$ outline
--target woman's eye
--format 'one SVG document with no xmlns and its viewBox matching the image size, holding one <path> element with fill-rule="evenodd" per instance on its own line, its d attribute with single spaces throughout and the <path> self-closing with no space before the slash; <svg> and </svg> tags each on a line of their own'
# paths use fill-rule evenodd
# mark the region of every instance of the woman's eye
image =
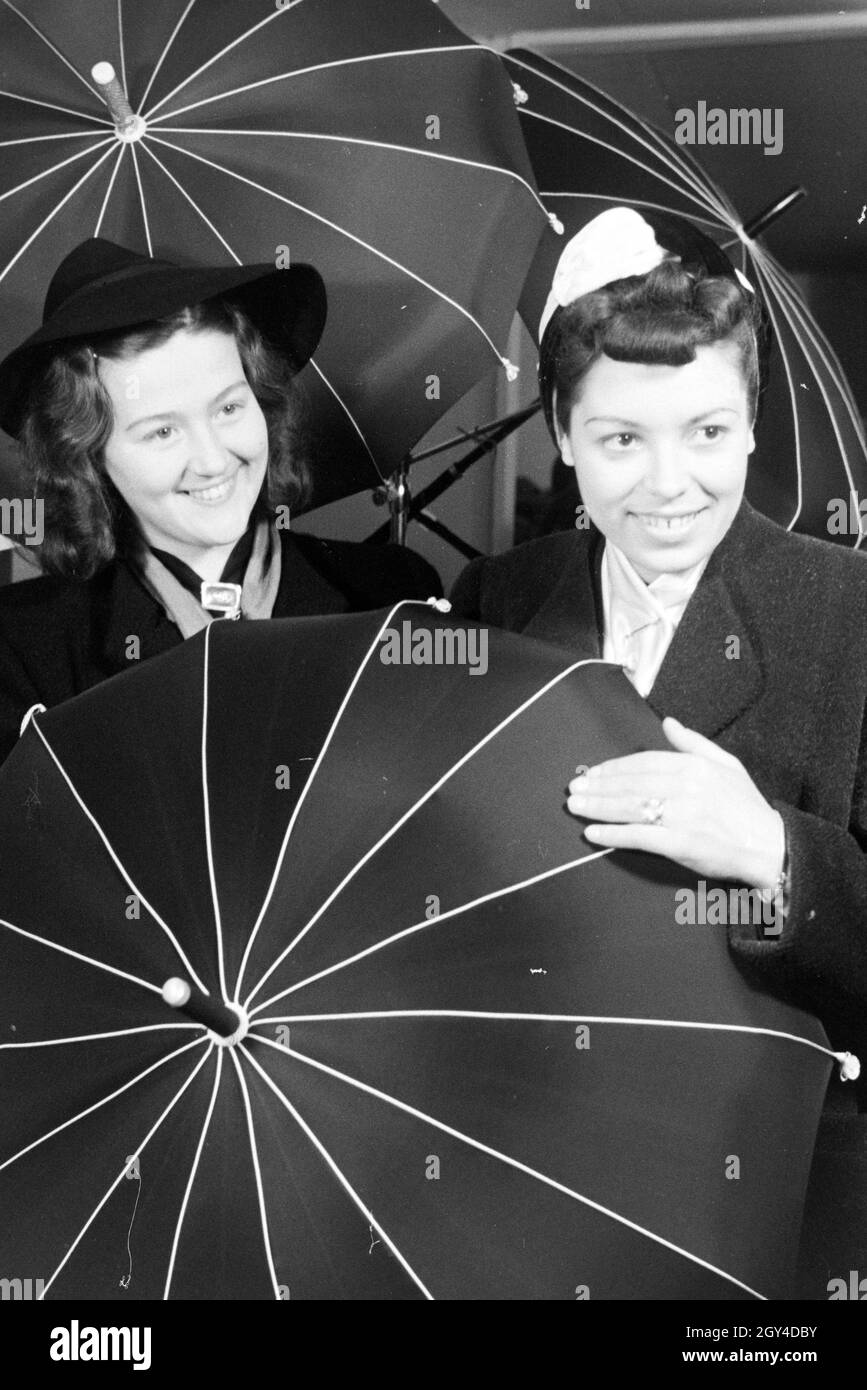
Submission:
<svg viewBox="0 0 867 1390">
<path fill-rule="evenodd" d="M 226 403 L 222 408 L 222 412 L 227 414 L 231 417 L 238 413 L 242 408 L 243 403 L 239 401 Z"/>
<path fill-rule="evenodd" d="M 628 432 L 622 432 L 607 437 L 603 440 L 603 444 L 617 451 L 622 451 L 629 448 L 636 441 L 637 437 L 634 433 Z"/>
<path fill-rule="evenodd" d="M 703 436 L 705 441 L 711 443 L 716 442 L 723 437 L 726 432 L 726 427 L 719 424 L 714 424 L 701 427 L 699 434 Z"/>
<path fill-rule="evenodd" d="M 169 438 L 174 427 L 170 426 L 162 426 L 147 434 L 146 439 L 155 439 L 162 442 Z"/>
</svg>

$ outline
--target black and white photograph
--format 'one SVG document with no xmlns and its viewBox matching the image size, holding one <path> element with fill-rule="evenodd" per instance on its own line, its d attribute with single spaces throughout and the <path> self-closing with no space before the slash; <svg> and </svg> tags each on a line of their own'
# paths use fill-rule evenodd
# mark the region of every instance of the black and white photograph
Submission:
<svg viewBox="0 0 867 1390">
<path fill-rule="evenodd" d="M 0 1297 L 4 1334 L 28 1371 L 177 1373 L 180 1341 L 197 1343 L 200 1373 L 227 1368 L 208 1305 L 238 1303 L 262 1357 L 304 1314 L 255 1309 L 263 1302 L 567 1302 L 612 1372 L 723 1363 L 833 1367 L 859 1315 L 826 1305 L 867 1300 L 867 2 L 831 0 L 0 0 Z"/>
</svg>

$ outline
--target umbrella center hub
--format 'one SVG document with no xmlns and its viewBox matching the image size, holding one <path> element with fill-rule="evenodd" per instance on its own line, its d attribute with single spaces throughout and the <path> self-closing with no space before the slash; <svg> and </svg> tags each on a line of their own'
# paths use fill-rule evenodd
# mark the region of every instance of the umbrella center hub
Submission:
<svg viewBox="0 0 867 1390">
<path fill-rule="evenodd" d="M 122 124 L 118 123 L 115 128 L 118 140 L 123 143 L 134 143 L 142 139 L 147 130 L 147 122 L 140 116 L 135 115 Z"/>
<path fill-rule="evenodd" d="M 237 1016 L 237 1026 L 235 1030 L 227 1035 L 210 1029 L 209 1036 L 212 1042 L 221 1047 L 233 1047 L 239 1045 L 246 1036 L 250 1026 L 248 1015 L 242 1006 L 235 1004 L 227 1006 L 229 1011 Z"/>
</svg>

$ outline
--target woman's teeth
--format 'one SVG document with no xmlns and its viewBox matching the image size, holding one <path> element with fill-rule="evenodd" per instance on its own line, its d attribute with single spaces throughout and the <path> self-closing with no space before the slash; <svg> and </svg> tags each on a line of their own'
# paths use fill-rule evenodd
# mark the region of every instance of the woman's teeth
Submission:
<svg viewBox="0 0 867 1390">
<path fill-rule="evenodd" d="M 639 521 L 653 531 L 674 532 L 685 530 L 699 516 L 704 509 L 699 509 L 698 511 L 671 517 L 660 516 L 649 514 L 637 514 Z"/>
<path fill-rule="evenodd" d="M 193 501 L 208 503 L 218 502 L 226 498 L 234 485 L 235 475 L 222 483 L 205 489 L 189 490 L 188 494 Z"/>
</svg>

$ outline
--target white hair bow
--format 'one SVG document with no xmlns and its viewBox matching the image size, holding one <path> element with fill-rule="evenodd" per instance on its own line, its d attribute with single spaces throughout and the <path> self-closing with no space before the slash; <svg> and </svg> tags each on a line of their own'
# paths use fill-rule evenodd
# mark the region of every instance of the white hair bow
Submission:
<svg viewBox="0 0 867 1390">
<path fill-rule="evenodd" d="M 646 273 L 667 259 L 679 260 L 657 244 L 654 230 L 640 214 L 628 207 L 615 207 L 600 214 L 585 225 L 566 245 L 560 257 L 540 324 L 539 335 L 540 341 L 551 318 L 558 307 L 566 307 L 583 295 L 619 279 Z"/>
</svg>

